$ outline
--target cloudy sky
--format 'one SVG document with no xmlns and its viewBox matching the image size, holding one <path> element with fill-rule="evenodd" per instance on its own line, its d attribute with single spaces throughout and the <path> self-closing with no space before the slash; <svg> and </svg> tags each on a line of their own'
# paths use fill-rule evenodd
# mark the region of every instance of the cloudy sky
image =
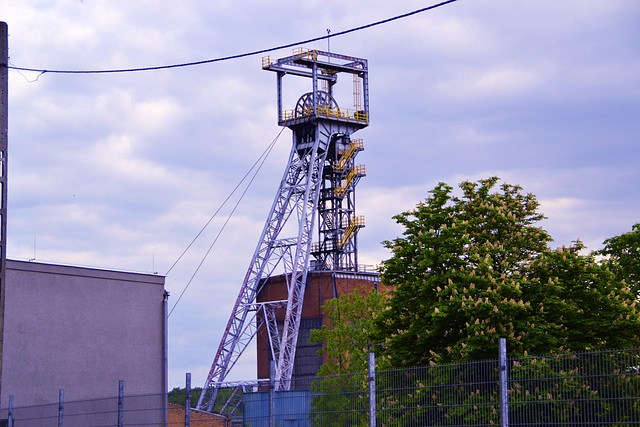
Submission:
<svg viewBox="0 0 640 427">
<path fill-rule="evenodd" d="M 369 29 L 330 39 L 330 50 L 370 60 L 371 126 L 357 133 L 366 147 L 357 160 L 367 166 L 367 176 L 358 184 L 358 213 L 366 216 L 366 227 L 359 234 L 360 263 L 375 265 L 389 256 L 380 243 L 401 233 L 391 217 L 416 205 L 440 180 L 452 184 L 496 175 L 537 195 L 547 219 L 543 224 L 559 246 L 580 238 L 591 249 L 598 249 L 605 238 L 627 232 L 640 218 L 640 5 L 636 0 L 460 0 L 443 7 Z M 235 60 L 168 70 L 113 74 L 55 74 L 9 70 L 9 182 L 8 257 L 12 258 L 165 274 L 279 132 L 276 119 L 275 74 L 262 71 L 260 55 Z M 217 58 L 284 45 L 350 29 L 435 4 L 416 0 L 389 1 L 141 0 L 2 0 L 0 18 L 8 23 L 11 66 L 53 70 L 93 70 L 147 67 Z M 170 387 L 183 385 L 185 372 L 191 372 L 194 386 L 203 384 L 285 167 L 292 138 L 286 129 L 170 318 Z M 223 225 L 237 199 L 235 195 L 165 280 L 173 306 Z M 255 378 L 253 353 L 238 365 L 228 380 Z M 289 56 L 291 47 L 269 53 L 272 58 Z M 326 39 L 303 47 L 327 50 Z"/>
</svg>

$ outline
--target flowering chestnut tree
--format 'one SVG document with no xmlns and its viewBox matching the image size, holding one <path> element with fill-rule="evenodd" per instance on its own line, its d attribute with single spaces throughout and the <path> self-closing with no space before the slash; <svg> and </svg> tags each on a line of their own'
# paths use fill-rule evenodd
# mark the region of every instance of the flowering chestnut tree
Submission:
<svg viewBox="0 0 640 427">
<path fill-rule="evenodd" d="M 494 177 L 476 182 L 465 181 L 460 184 L 462 196 L 455 196 L 451 186 L 441 183 L 432 190 L 428 198 L 413 210 L 399 214 L 393 218 L 404 227 L 403 236 L 383 243 L 393 255 L 381 265 L 382 284 L 395 288 L 386 308 L 377 318 L 372 333 L 378 352 L 394 367 L 489 359 L 496 358 L 498 337 L 508 337 L 510 355 L 561 353 L 591 349 L 638 346 L 640 342 L 640 317 L 635 295 L 621 279 L 591 255 L 583 255 L 580 241 L 568 248 L 548 249 L 552 237 L 538 225 L 544 217 L 538 210 L 539 204 L 534 195 L 523 193 L 521 186 L 505 184 L 498 185 L 499 179 Z"/>
<path fill-rule="evenodd" d="M 607 257 L 605 262 L 618 278 L 622 280 L 640 297 L 640 223 L 632 225 L 632 230 L 619 236 L 615 236 L 605 240 L 603 249 L 597 252 L 599 255 L 603 255 Z"/>
</svg>

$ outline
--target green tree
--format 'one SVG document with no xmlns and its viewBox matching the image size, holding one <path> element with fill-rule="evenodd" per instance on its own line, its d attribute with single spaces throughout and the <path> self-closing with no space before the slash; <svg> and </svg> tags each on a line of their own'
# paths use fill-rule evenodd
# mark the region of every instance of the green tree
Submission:
<svg viewBox="0 0 640 427">
<path fill-rule="evenodd" d="M 438 364 L 416 383 L 415 391 L 397 391 L 384 402 L 389 417 L 385 425 L 406 425 L 406 407 L 422 408 L 412 414 L 418 424 L 447 425 L 453 420 L 461 424 L 471 423 L 478 414 L 486 420 L 495 415 L 497 391 L 494 377 L 479 382 L 474 378 L 479 368 L 478 361 L 496 358 L 498 337 L 507 337 L 510 357 L 635 346 L 640 343 L 640 319 L 635 296 L 624 283 L 620 268 L 597 262 L 594 255 L 583 255 L 584 247 L 580 242 L 553 251 L 546 246 L 552 239 L 538 224 L 544 218 L 534 195 L 523 193 L 520 187 L 507 184 L 497 186 L 499 179 L 494 177 L 485 180 L 461 183 L 462 196 L 453 195 L 453 188 L 443 183 L 434 188 L 427 199 L 412 210 L 393 217 L 406 229 L 401 237 L 383 244 L 392 251 L 392 257 L 381 265 L 382 283 L 396 289 L 390 293 L 389 307 L 376 320 L 373 334 L 379 354 L 395 368 Z M 552 416 L 559 420 L 580 419 L 572 404 L 582 396 L 598 397 L 613 386 L 594 381 L 587 367 L 570 371 L 571 377 L 561 387 L 565 402 L 549 401 L 544 417 Z M 568 371 L 555 361 L 512 368 L 512 374 L 523 373 L 535 382 L 513 382 L 523 393 L 513 390 L 514 403 L 545 400 L 538 387 L 524 389 L 539 380 L 542 385 L 548 378 L 566 377 Z M 609 421 L 615 412 L 606 400 L 590 406 L 590 416 Z M 612 365 L 619 373 L 630 367 L 623 364 Z M 461 384 L 477 384 L 473 393 Z M 514 417 L 524 407 L 514 405 Z M 625 417 L 637 416 L 633 409 Z M 404 375 L 402 370 L 393 375 Z"/>
<path fill-rule="evenodd" d="M 495 191 L 499 178 L 494 177 L 476 182 L 461 182 L 462 197 L 452 195 L 453 188 L 441 182 L 430 192 L 430 196 L 414 210 L 393 217 L 406 229 L 401 237 L 383 244 L 392 251 L 392 257 L 381 265 L 382 283 L 395 288 L 389 301 L 389 309 L 383 312 L 374 324 L 378 351 L 395 367 L 489 359 L 496 358 L 498 337 L 508 337 L 510 355 L 560 353 L 572 350 L 608 348 L 612 346 L 637 346 L 640 341 L 640 320 L 634 296 L 618 278 L 591 256 L 581 256 L 582 243 L 553 252 L 546 246 L 552 239 L 537 223 L 545 217 L 538 210 L 539 204 L 533 194 L 524 194 L 519 186 L 503 184 Z"/>
<path fill-rule="evenodd" d="M 525 350 L 530 346 L 538 350 L 528 352 L 533 354 L 576 352 L 603 349 L 612 349 L 636 347 L 640 344 L 640 319 L 635 295 L 621 279 L 606 264 L 598 263 L 593 254 L 581 255 L 585 248 L 579 240 L 575 245 L 546 251 L 531 263 L 529 277 L 523 288 L 525 298 L 532 303 L 532 310 L 537 313 L 524 323 L 529 333 L 523 341 Z M 539 322 L 534 329 L 530 323 L 534 321 Z"/>
<path fill-rule="evenodd" d="M 587 416 L 608 423 L 637 418 L 636 408 L 618 408 L 604 396 L 633 397 L 639 378 L 626 371 L 635 366 L 615 353 L 605 354 L 596 361 L 590 356 L 527 358 L 528 354 L 556 354 L 622 347 L 637 347 L 640 342 L 640 318 L 634 294 L 627 285 L 633 271 L 638 230 L 606 241 L 607 262 L 597 262 L 595 254 L 586 254 L 582 242 L 550 251 L 547 245 L 552 239 L 538 224 L 544 217 L 538 210 L 539 205 L 534 195 L 524 194 L 519 186 L 501 184 L 496 177 L 476 182 L 462 182 L 462 196 L 454 196 L 452 187 L 441 182 L 416 209 L 393 217 L 406 229 L 401 237 L 383 244 L 392 251 L 392 257 L 381 265 L 382 283 L 395 289 L 378 307 L 360 294 L 332 301 L 324 309 L 331 323 L 313 335 L 317 341 L 326 341 L 324 374 L 344 374 L 337 377 L 325 377 L 317 384 L 318 397 L 312 401 L 312 419 L 316 425 L 366 425 L 366 378 L 348 373 L 366 371 L 366 355 L 371 341 L 376 343 L 379 366 L 409 367 L 438 364 L 432 368 L 378 372 L 378 389 L 394 391 L 378 394 L 385 425 L 434 425 L 467 424 L 479 420 L 496 420 L 499 415 L 497 382 L 481 360 L 496 358 L 498 337 L 508 337 L 510 357 L 523 356 L 521 364 L 512 366 L 512 400 L 514 417 L 540 421 L 552 417 L 559 422 L 579 422 Z M 606 371 L 622 374 L 618 382 L 590 374 L 593 369 L 607 365 Z M 540 387 L 556 377 L 565 379 L 558 387 L 542 392 Z M 529 413 L 531 402 L 544 402 L 544 411 L 538 414 Z M 567 364 L 579 359 L 584 361 L 568 369 Z M 575 406 L 587 398 L 589 407 Z"/>
<path fill-rule="evenodd" d="M 604 248 L 596 253 L 599 255 L 603 255 L 607 257 L 606 263 L 612 271 L 616 274 L 617 278 L 624 281 L 639 298 L 640 296 L 640 223 L 632 225 L 632 231 L 618 236 L 612 237 L 604 241 Z"/>
<path fill-rule="evenodd" d="M 238 394 L 238 391 L 233 388 L 220 388 L 216 401 L 212 409 L 212 413 L 219 413 L 226 404 L 229 399 Z M 184 406 L 186 402 L 186 388 L 175 387 L 170 391 L 168 393 L 168 402 Z M 201 387 L 197 387 L 190 390 L 190 400 L 191 408 L 196 408 L 202 389 Z M 241 401 L 237 408 L 232 412 L 235 414 L 240 413 L 241 415 L 243 409 Z"/>
<path fill-rule="evenodd" d="M 368 355 L 371 350 L 370 331 L 376 318 L 386 308 L 387 298 L 384 293 L 363 288 L 327 301 L 322 308 L 327 323 L 320 329 L 311 331 L 310 342 L 323 343 L 322 349 L 318 352 L 323 355 L 325 361 L 318 373 L 318 379 L 311 388 L 315 395 L 311 403 L 311 421 L 313 425 L 324 426 L 368 425 L 368 382 L 366 373 L 368 369 Z"/>
<path fill-rule="evenodd" d="M 323 355 L 325 361 L 318 373 L 319 376 L 339 375 L 343 374 L 365 372 L 368 368 L 368 354 L 372 349 L 370 338 L 370 333 L 375 321 L 387 306 L 387 297 L 384 292 L 372 291 L 363 288 L 327 301 L 322 308 L 324 316 L 327 322 L 322 328 L 311 331 L 310 342 L 315 343 L 323 343 L 323 348 L 318 352 Z"/>
<path fill-rule="evenodd" d="M 184 388 L 175 387 L 170 391 L 168 393 L 168 402 L 173 403 L 184 406 L 186 401 L 186 389 Z M 202 388 L 199 387 L 190 389 L 190 399 L 191 407 L 194 408 L 197 406 L 198 400 L 202 390 Z"/>
</svg>

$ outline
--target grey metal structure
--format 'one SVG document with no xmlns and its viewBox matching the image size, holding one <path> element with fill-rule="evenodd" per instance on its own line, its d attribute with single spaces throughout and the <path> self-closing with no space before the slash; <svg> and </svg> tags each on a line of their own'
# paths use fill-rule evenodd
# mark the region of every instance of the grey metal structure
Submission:
<svg viewBox="0 0 640 427">
<path fill-rule="evenodd" d="M 308 269 L 358 271 L 356 236 L 358 229 L 364 225 L 362 218 L 355 216 L 355 186 L 364 173 L 364 167 L 354 165 L 354 158 L 362 148 L 362 141 L 350 139 L 353 133 L 367 126 L 369 120 L 368 69 L 365 59 L 314 50 L 299 50 L 292 55 L 273 62 L 268 58 L 263 58 L 263 69 L 277 73 L 278 124 L 292 129 L 293 142 L 289 160 L 255 252 L 252 259 L 199 400 L 198 409 L 212 411 L 218 388 L 264 322 L 268 333 L 272 359 L 275 363 L 275 390 L 289 390 L 291 381 Z M 283 79 L 287 74 L 311 79 L 312 90 L 300 96 L 293 110 L 283 110 Z M 257 303 L 256 296 L 269 278 L 283 274 L 287 281 L 288 296 L 286 300 Z M 335 98 L 334 88 L 341 73 L 354 77 L 354 110 L 340 109 Z M 274 311 L 279 308 L 285 308 L 284 326 L 278 327 Z M 320 218 L 318 224 L 318 243 L 312 244 L 316 212 Z"/>
</svg>

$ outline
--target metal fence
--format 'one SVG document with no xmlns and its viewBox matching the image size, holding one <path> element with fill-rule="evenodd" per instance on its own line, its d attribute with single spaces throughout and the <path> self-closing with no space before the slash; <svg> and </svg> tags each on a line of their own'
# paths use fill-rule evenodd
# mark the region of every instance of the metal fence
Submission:
<svg viewBox="0 0 640 427">
<path fill-rule="evenodd" d="M 513 426 L 555 425 L 580 426 L 617 426 L 640 425 L 640 349 L 629 350 L 583 353 L 558 356 L 532 357 L 510 360 L 509 397 L 509 416 Z"/>
<path fill-rule="evenodd" d="M 20 396 L 10 396 L 9 407 L 0 409 L 0 425 L 5 425 L 11 427 L 39 427 L 43 426 L 86 427 L 119 426 L 164 426 L 167 406 L 166 395 L 144 395 L 112 397 L 112 398 L 64 401 L 64 390 L 60 390 L 58 402 L 50 404 L 23 406 L 19 406 Z"/>
<path fill-rule="evenodd" d="M 284 426 L 464 426 L 640 426 L 640 349 L 623 350 L 520 358 L 500 358 L 495 360 L 425 367 L 322 378 L 315 379 L 310 391 L 275 392 L 274 410 L 269 414 L 268 393 L 253 393 L 244 396 L 244 426 Z"/>
<path fill-rule="evenodd" d="M 9 407 L 0 409 L 0 427 L 40 427 L 45 426 L 56 427 L 123 427 L 127 426 L 206 427 L 229 427 L 242 424 L 235 424 L 229 417 L 196 410 L 192 408 L 188 411 L 181 405 L 167 403 L 167 394 L 129 395 L 124 394 L 123 380 L 118 383 L 118 392 L 115 397 L 98 399 L 66 400 L 64 390 L 60 390 L 58 396 L 52 396 L 53 403 L 37 405 L 19 405 L 22 396 L 9 395 Z"/>
<path fill-rule="evenodd" d="M 415 426 L 523 426 L 594 426 L 640 426 L 640 349 L 621 350 L 507 359 L 505 350 L 494 360 L 376 372 L 372 362 L 368 373 L 318 378 L 298 378 L 293 383 L 293 392 L 253 392 L 244 394 L 242 425 L 251 427 L 362 426 L 408 427 Z M 20 396 L 10 398 L 10 407 L 0 410 L 0 424 L 18 427 L 61 426 L 95 427 L 102 426 L 229 426 L 233 423 L 229 417 L 193 411 L 185 412 L 184 407 L 167 407 L 166 395 L 129 396 L 124 394 L 120 385 L 118 396 L 113 398 L 77 401 L 65 401 L 61 391 L 58 403 L 35 406 L 19 406 Z"/>
</svg>

